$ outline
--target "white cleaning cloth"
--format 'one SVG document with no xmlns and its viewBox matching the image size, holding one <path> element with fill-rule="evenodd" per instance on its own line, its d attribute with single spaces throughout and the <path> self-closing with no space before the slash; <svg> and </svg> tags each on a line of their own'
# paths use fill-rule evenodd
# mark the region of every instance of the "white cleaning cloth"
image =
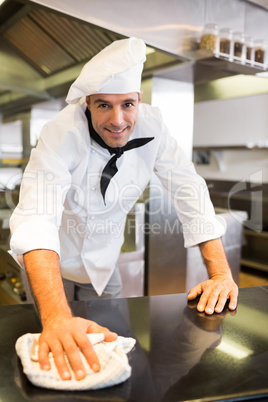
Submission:
<svg viewBox="0 0 268 402">
<path fill-rule="evenodd" d="M 86 374 L 85 378 L 79 381 L 75 379 L 74 374 L 66 358 L 67 363 L 72 375 L 71 380 L 62 380 L 59 375 L 51 352 L 49 357 L 52 368 L 48 371 L 41 370 L 38 361 L 38 339 L 41 334 L 33 334 L 29 333 L 18 338 L 15 346 L 17 354 L 21 360 L 24 372 L 32 384 L 36 386 L 52 389 L 61 390 L 81 390 L 98 389 L 115 385 L 127 380 L 131 374 L 131 367 L 129 364 L 127 354 L 135 345 L 135 339 L 118 336 L 117 341 L 109 342 L 104 341 L 104 334 L 87 334 L 99 359 L 101 367 L 100 372 L 94 372 L 89 366 L 81 352 L 81 358 L 84 364 L 86 370 Z"/>
</svg>

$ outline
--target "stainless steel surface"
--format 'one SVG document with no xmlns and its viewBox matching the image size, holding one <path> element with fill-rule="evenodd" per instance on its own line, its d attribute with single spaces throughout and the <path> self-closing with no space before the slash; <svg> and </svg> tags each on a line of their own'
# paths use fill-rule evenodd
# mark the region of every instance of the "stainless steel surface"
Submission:
<svg viewBox="0 0 268 402">
<path fill-rule="evenodd" d="M 1 7 L 0 16 L 0 53 L 2 61 L 0 68 L 1 75 L 0 82 L 0 109 L 6 113 L 11 109 L 18 111 L 24 102 L 24 111 L 27 106 L 42 100 L 47 100 L 66 95 L 69 85 L 79 73 L 84 63 L 106 46 L 117 39 L 122 38 L 122 35 L 105 30 L 49 10 L 35 7 L 31 4 L 23 4 L 18 1 L 7 0 Z"/>
<path fill-rule="evenodd" d="M 254 74 L 255 70 L 240 70 L 240 66 L 229 67 L 213 61 L 213 66 L 201 63 L 212 55 L 196 51 L 205 22 L 215 22 L 220 26 L 228 26 L 234 30 L 243 30 L 254 37 L 268 39 L 267 10 L 250 2 L 239 0 L 184 0 L 168 3 L 164 0 L 157 0 L 128 2 L 127 7 L 125 0 L 115 0 L 112 6 L 110 0 L 101 0 L 97 2 L 90 0 L 64 1 L 38 0 L 34 1 L 6 0 L 2 5 L 0 11 L 0 56 L 2 61 L 0 65 L 0 112 L 6 115 L 22 110 L 27 110 L 36 102 L 65 96 L 70 84 L 78 75 L 84 63 L 100 50 L 114 40 L 131 35 L 143 38 L 147 44 L 158 51 L 148 56 L 144 77 L 148 77 L 155 72 L 177 64 L 195 64 L 193 79 L 195 83 L 209 81 L 238 74 Z"/>
<path fill-rule="evenodd" d="M 3 31 L 3 38 L 13 45 L 42 75 L 46 76 L 72 66 L 77 63 L 82 62 L 92 57 L 106 46 L 115 40 L 121 38 L 121 35 L 103 30 L 97 27 L 92 27 L 87 24 L 43 9 L 33 9 L 13 24 Z"/>
<path fill-rule="evenodd" d="M 8 0 L 1 6 L 0 21 L 0 56 L 3 61 L 0 65 L 0 110 L 5 116 L 29 109 L 32 104 L 42 101 L 61 97 L 65 97 L 71 83 L 79 74 L 83 65 L 98 52 L 115 40 L 125 37 L 117 32 L 114 32 L 78 19 L 73 16 L 65 15 L 50 9 L 37 7 L 34 3 L 24 5 L 19 1 Z M 160 52 L 155 52 L 148 55 L 144 71 L 144 77 L 150 76 L 156 70 L 171 66 L 180 62 L 179 58 Z"/>
<path fill-rule="evenodd" d="M 147 204 L 147 208 L 146 221 L 150 228 L 146 233 L 145 277 L 145 290 L 147 295 L 155 295 L 187 292 L 199 283 L 207 279 L 208 275 L 198 246 L 185 249 L 182 230 L 174 208 L 167 196 L 156 183 L 158 184 L 158 180 L 154 178 L 150 190 L 150 200 Z M 226 220 L 227 228 L 225 235 L 223 237 L 223 242 L 228 260 L 230 265 L 235 282 L 239 284 L 240 263 L 242 247 L 244 241 L 243 232 L 244 228 L 243 223 L 247 218 L 247 212 L 241 211 L 232 211 L 218 207 L 215 212 L 219 214 Z"/>
<path fill-rule="evenodd" d="M 205 4 L 204 0 L 169 1 L 168 3 L 164 0 L 146 0 L 148 1 L 139 0 L 127 3 L 123 0 L 114 0 L 112 6 L 109 0 L 90 1 L 86 0 L 79 0 L 74 3 L 70 1 L 61 0 L 57 0 L 52 2 L 54 9 L 86 21 L 93 24 L 97 24 L 106 29 L 117 32 L 127 36 L 133 35 L 143 38 L 150 46 L 158 48 L 170 53 L 180 55 L 181 48 L 188 46 L 188 42 L 193 37 L 197 37 L 201 31 L 204 20 Z M 47 6 L 51 6 L 51 1 L 44 0 L 32 2 Z"/>
<path fill-rule="evenodd" d="M 222 27 L 228 26 L 235 31 L 244 31 L 255 37 L 259 37 L 262 29 L 264 39 L 268 39 L 267 9 L 258 7 L 254 3 L 241 0 L 184 0 L 169 2 L 162 0 L 154 0 L 129 2 L 127 8 L 124 0 L 115 0 L 111 9 L 109 0 L 101 0 L 97 2 L 85 0 L 77 0 L 74 5 L 71 1 L 57 0 L 52 3 L 54 9 L 94 24 L 98 24 L 104 28 L 120 33 L 127 36 L 134 35 L 143 38 L 149 45 L 188 59 L 188 51 L 196 48 L 196 43 L 200 38 L 204 24 L 211 21 Z M 31 0 L 35 3 L 51 7 L 51 0 Z M 259 19 L 259 12 L 263 14 Z"/>
<path fill-rule="evenodd" d="M 126 299 L 101 300 L 70 303 L 74 315 L 95 321 L 122 336 L 137 338 L 135 347 L 128 356 L 132 371 L 131 378 L 125 382 L 116 386 L 92 391 L 55 391 L 33 386 L 27 379 L 15 350 L 15 343 L 19 337 L 26 333 L 37 333 L 42 330 L 34 305 L 0 306 L 0 327 L 9 329 L 0 331 L 0 366 L 1 402 L 47 401 L 54 402 L 62 401 L 69 402 L 92 401 L 167 402 L 197 401 L 201 402 L 224 401 L 267 401 L 268 393 L 268 377 L 267 364 L 268 336 L 265 324 L 268 318 L 268 287 L 240 288 L 238 310 L 230 314 L 226 306 L 222 314 L 207 315 L 197 313 L 196 302 L 187 303 L 187 294 L 182 294 Z"/>
<path fill-rule="evenodd" d="M 175 209 L 166 194 L 162 189 L 157 178 L 153 178 L 150 189 L 150 199 L 146 206 L 146 221 L 148 229 L 146 232 L 146 255 L 145 259 L 146 263 L 145 274 L 146 294 L 151 295 L 182 293 L 185 291 L 186 281 L 186 263 L 187 256 L 180 224 L 177 217 Z"/>
<path fill-rule="evenodd" d="M 268 0 L 246 0 L 249 1 L 251 3 L 255 4 L 268 10 Z"/>
<path fill-rule="evenodd" d="M 145 207 L 144 203 L 140 202 L 135 204 L 131 212 L 128 214 L 124 233 L 125 239 L 118 262 L 118 264 L 122 280 L 122 297 L 135 297 L 144 296 L 144 264 L 145 242 L 144 230 L 145 212 Z"/>
</svg>

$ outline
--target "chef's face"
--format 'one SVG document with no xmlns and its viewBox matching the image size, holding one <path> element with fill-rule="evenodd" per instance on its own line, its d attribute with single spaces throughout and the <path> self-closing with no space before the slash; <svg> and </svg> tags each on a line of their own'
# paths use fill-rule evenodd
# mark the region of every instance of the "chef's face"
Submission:
<svg viewBox="0 0 268 402">
<path fill-rule="evenodd" d="M 91 95 L 86 98 L 88 108 L 91 112 L 92 124 L 95 130 L 106 144 L 111 147 L 121 147 L 126 144 L 136 125 L 138 114 L 138 108 L 141 98 L 142 93 L 138 93 L 121 94 L 97 94 Z"/>
</svg>

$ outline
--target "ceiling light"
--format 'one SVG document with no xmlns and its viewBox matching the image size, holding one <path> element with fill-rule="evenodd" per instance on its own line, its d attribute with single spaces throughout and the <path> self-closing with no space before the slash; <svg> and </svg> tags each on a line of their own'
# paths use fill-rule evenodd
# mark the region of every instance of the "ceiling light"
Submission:
<svg viewBox="0 0 268 402">
<path fill-rule="evenodd" d="M 6 1 L 4 0 L 0 0 L 0 5 L 4 3 Z"/>
</svg>

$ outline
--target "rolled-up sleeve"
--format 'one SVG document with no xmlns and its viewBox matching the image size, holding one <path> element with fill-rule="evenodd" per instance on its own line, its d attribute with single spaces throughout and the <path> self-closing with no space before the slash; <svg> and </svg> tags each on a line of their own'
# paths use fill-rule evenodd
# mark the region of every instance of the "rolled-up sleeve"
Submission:
<svg viewBox="0 0 268 402">
<path fill-rule="evenodd" d="M 16 255 L 22 255 L 29 251 L 39 249 L 46 249 L 55 251 L 60 257 L 60 247 L 57 228 L 49 222 L 40 222 L 39 220 L 33 221 L 21 223 L 16 229 L 12 235 L 10 244 L 12 252 Z M 15 214 L 13 215 L 12 220 L 16 220 Z"/>
<path fill-rule="evenodd" d="M 64 159 L 65 149 L 69 138 L 53 139 L 53 128 L 49 126 L 44 128 L 43 132 L 36 149 L 32 150 L 30 160 L 25 170 L 21 185 L 19 202 L 10 219 L 11 239 L 10 245 L 12 253 L 18 256 L 34 249 L 49 249 L 55 251 L 60 255 L 60 244 L 58 232 L 64 208 L 64 201 L 71 184 L 70 164 L 67 151 Z M 69 147 L 73 145 L 69 143 Z"/>
</svg>

